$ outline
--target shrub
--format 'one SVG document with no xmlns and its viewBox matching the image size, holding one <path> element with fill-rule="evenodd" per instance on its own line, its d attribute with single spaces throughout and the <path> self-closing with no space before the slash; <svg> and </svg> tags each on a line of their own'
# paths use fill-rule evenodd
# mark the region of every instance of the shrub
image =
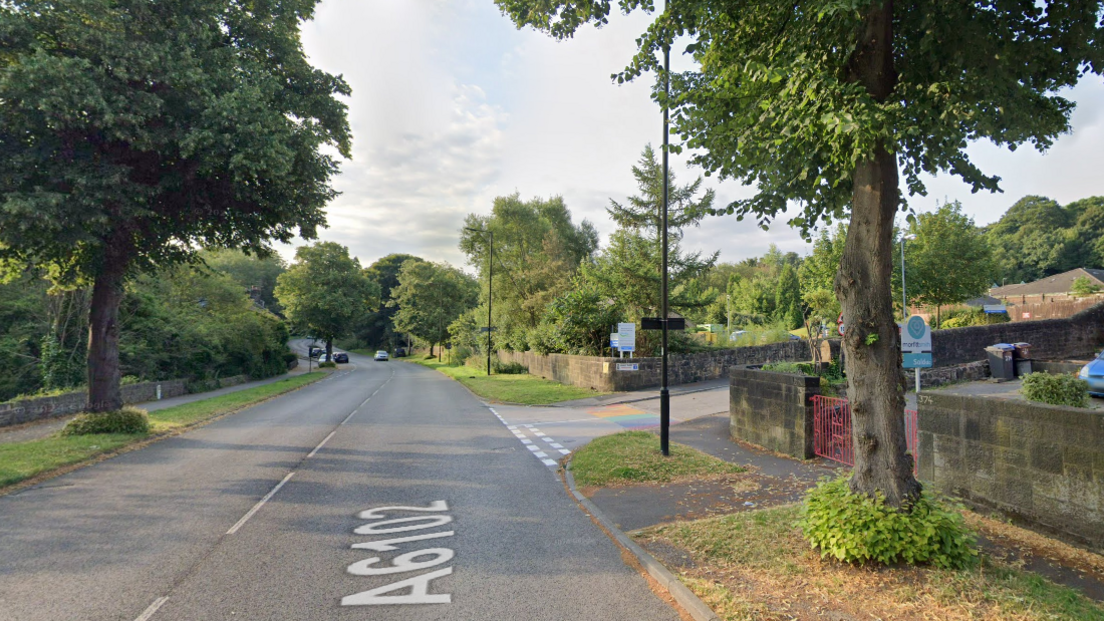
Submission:
<svg viewBox="0 0 1104 621">
<path fill-rule="evenodd" d="M 505 363 L 496 359 L 492 361 L 492 367 L 493 373 L 500 374 L 528 374 L 528 368 L 520 363 L 514 362 Z"/>
<path fill-rule="evenodd" d="M 1088 383 L 1072 375 L 1066 374 L 1054 374 L 1035 372 L 1024 376 L 1021 392 L 1027 400 L 1053 405 L 1077 407 L 1082 408 L 1087 407 L 1088 393 Z"/>
<path fill-rule="evenodd" d="M 812 364 L 807 363 L 783 362 L 767 363 L 762 366 L 762 370 L 783 373 L 791 373 L 812 376 L 816 375 Z"/>
<path fill-rule="evenodd" d="M 849 563 L 864 563 L 870 561 L 883 564 L 902 562 L 913 564 L 929 563 L 942 568 L 962 568 L 972 565 L 977 558 L 976 537 L 967 527 L 960 512 L 945 506 L 925 490 L 908 513 L 885 506 L 883 497 L 874 498 L 852 492 L 845 477 L 832 480 L 823 480 L 807 495 L 799 525 L 806 539 L 825 556 Z"/>
<path fill-rule="evenodd" d="M 464 359 L 464 365 L 471 368 L 481 370 L 485 370 L 486 366 L 486 359 L 485 355 L 474 354 Z M 494 358 L 492 362 L 498 359 Z"/>
<path fill-rule="evenodd" d="M 333 362 L 322 362 L 317 365 L 318 368 L 336 368 L 337 364 Z"/>
<path fill-rule="evenodd" d="M 100 413 L 88 413 L 80 414 L 69 422 L 62 430 L 62 436 L 72 436 L 96 434 L 144 434 L 149 432 L 149 419 L 147 413 L 143 410 L 130 407 L 125 407 L 120 410 Z"/>
</svg>

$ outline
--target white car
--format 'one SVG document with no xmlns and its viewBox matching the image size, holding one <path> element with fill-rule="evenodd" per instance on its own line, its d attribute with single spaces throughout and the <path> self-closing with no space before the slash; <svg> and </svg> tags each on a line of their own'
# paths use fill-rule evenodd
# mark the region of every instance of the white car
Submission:
<svg viewBox="0 0 1104 621">
<path fill-rule="evenodd" d="M 375 353 L 374 360 L 377 361 L 389 361 L 389 356 L 387 351 L 380 350 Z"/>
</svg>

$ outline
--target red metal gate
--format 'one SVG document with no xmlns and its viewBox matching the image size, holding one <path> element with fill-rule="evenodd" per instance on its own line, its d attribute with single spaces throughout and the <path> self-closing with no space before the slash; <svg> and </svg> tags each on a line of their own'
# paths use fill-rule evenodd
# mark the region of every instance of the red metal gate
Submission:
<svg viewBox="0 0 1104 621">
<path fill-rule="evenodd" d="M 813 397 L 814 413 L 814 454 L 832 460 L 851 466 L 854 466 L 854 452 L 851 434 L 851 414 L 848 400 L 844 398 L 829 397 L 817 395 Z M 914 472 L 915 474 L 918 451 L 918 438 L 917 411 L 905 409 L 905 420 L 907 448 L 914 458 Z"/>
</svg>

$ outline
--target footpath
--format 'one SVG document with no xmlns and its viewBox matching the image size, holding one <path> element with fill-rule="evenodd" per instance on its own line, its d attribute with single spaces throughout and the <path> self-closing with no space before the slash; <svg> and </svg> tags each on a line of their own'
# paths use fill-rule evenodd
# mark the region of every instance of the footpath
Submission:
<svg viewBox="0 0 1104 621">
<path fill-rule="evenodd" d="M 731 440 L 729 433 L 727 380 L 671 388 L 671 417 L 670 440 L 748 469 L 737 477 L 708 477 L 670 482 L 575 488 L 573 477 L 567 474 L 568 487 L 584 505 L 623 544 L 638 556 L 641 564 L 662 584 L 680 582 L 678 576 L 702 571 L 702 560 L 686 550 L 642 534 L 666 525 L 795 505 L 821 478 L 845 475 L 849 467 L 822 459 L 800 461 Z M 1000 519 L 995 520 L 972 514 L 983 554 L 1076 590 L 1095 602 L 1104 602 L 1104 558 L 1010 525 Z M 576 450 L 595 437 L 627 429 L 642 429 L 658 433 L 658 390 L 601 396 L 558 404 L 558 408 L 531 407 L 526 417 L 520 410 L 496 406 L 508 423 L 544 418 L 539 428 Z M 693 594 L 683 606 L 699 621 L 718 618 Z M 681 583 L 668 589 L 681 601 L 676 591 L 690 593 Z M 596 423 L 573 417 L 581 412 L 600 422 Z M 788 618 L 809 618 L 811 609 Z M 839 619 L 866 618 L 861 616 L 840 615 Z M 618 428 L 608 422 L 626 419 Z M 572 434 L 569 430 L 587 432 Z M 899 618 L 915 618 L 910 614 Z"/>
<path fill-rule="evenodd" d="M 261 380 L 256 380 L 233 386 L 205 392 L 196 393 L 130 405 L 151 412 L 175 406 L 216 397 L 276 382 L 291 377 L 307 373 L 306 365 L 300 365 L 286 373 Z M 29 441 L 45 438 L 62 429 L 76 414 L 50 418 L 8 428 L 0 428 L 0 444 Z"/>
</svg>

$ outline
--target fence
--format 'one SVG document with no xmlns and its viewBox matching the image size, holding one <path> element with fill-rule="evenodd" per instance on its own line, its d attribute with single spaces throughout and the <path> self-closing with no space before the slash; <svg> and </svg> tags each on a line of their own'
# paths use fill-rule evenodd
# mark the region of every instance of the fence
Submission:
<svg viewBox="0 0 1104 621">
<path fill-rule="evenodd" d="M 849 401 L 845 398 L 829 397 L 817 395 L 812 397 L 813 405 L 813 451 L 815 455 L 839 462 L 849 466 L 854 466 L 854 446 L 851 433 L 851 416 Z M 909 451 L 914 457 L 914 475 L 917 471 L 919 441 L 918 436 L 918 421 L 917 410 L 904 410 L 907 446 Z"/>
</svg>

